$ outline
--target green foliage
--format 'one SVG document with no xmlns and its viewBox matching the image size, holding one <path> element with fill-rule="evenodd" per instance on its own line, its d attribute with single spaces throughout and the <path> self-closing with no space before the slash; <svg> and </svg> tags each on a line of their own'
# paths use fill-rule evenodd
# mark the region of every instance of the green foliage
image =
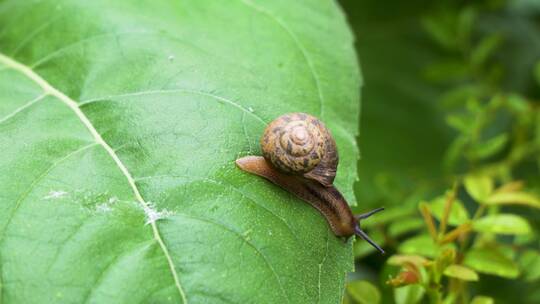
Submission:
<svg viewBox="0 0 540 304">
<path fill-rule="evenodd" d="M 354 139 L 358 130 L 360 77 L 349 28 L 342 13 L 334 1 L 273 1 L 239 0 L 220 2 L 212 0 L 180 1 L 89 1 L 85 0 L 41 1 L 0 0 L 0 288 L 1 303 L 336 303 L 342 298 L 346 273 L 352 269 L 351 244 L 334 236 L 323 217 L 313 208 L 267 182 L 236 169 L 234 159 L 249 154 L 260 154 L 258 140 L 267 122 L 286 112 L 309 112 L 322 118 L 332 131 L 340 148 L 340 165 L 337 185 L 354 204 L 352 185 L 356 179 L 358 150 Z"/>
<path fill-rule="evenodd" d="M 531 43 L 540 37 L 536 20 L 540 12 L 533 2 L 489 1 L 466 2 L 448 1 L 411 1 L 407 7 L 390 8 L 375 1 L 361 1 L 355 8 L 362 11 L 363 21 L 357 22 L 358 47 L 367 84 L 364 93 L 362 132 L 360 139 L 363 155 L 359 168 L 360 181 L 356 189 L 361 205 L 386 206 L 387 213 L 362 224 L 391 254 L 388 258 L 374 257 L 374 251 L 362 243 L 355 244 L 355 254 L 359 266 L 356 276 L 380 277 L 378 286 L 384 303 L 515 303 L 517 294 L 521 303 L 536 303 L 540 300 L 539 275 L 540 263 L 540 221 L 540 109 L 537 104 L 540 93 L 539 45 Z M 381 119 L 379 108 L 385 107 L 387 118 L 380 127 L 373 119 Z M 422 110 L 410 104 L 426 104 Z M 383 48 L 394 51 L 393 55 L 383 52 Z M 411 149 L 417 151 L 414 155 L 407 153 Z M 344 4 L 352 11 L 353 4 Z M 447 125 L 442 129 L 439 122 Z"/>
<path fill-rule="evenodd" d="M 445 268 L 443 274 L 449 277 L 450 277 L 465 281 L 478 281 L 478 274 L 473 270 L 464 266 L 460 265 L 453 264 Z"/>
<path fill-rule="evenodd" d="M 347 285 L 344 303 L 348 303 L 352 302 L 362 304 L 380 304 L 380 294 L 378 290 L 374 285 L 367 281 L 355 281 L 351 282 Z"/>
</svg>

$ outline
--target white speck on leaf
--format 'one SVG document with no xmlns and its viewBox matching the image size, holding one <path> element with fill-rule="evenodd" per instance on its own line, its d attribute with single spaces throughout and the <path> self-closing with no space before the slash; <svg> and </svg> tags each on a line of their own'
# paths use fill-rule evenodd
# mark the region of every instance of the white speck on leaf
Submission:
<svg viewBox="0 0 540 304">
<path fill-rule="evenodd" d="M 173 55 L 169 55 L 168 58 L 169 61 L 172 62 L 174 61 L 175 57 Z"/>
<path fill-rule="evenodd" d="M 143 207 L 146 216 L 146 220 L 145 225 L 147 225 L 155 222 L 158 220 L 166 218 L 173 215 L 175 214 L 173 212 L 166 209 L 161 210 L 157 210 L 157 209 L 154 203 L 150 202 L 148 202 L 146 206 Z"/>
<path fill-rule="evenodd" d="M 246 236 L 250 235 L 251 234 L 253 230 L 251 229 L 247 229 L 249 230 L 244 231 L 243 235 Z"/>
<path fill-rule="evenodd" d="M 43 198 L 48 200 L 51 199 L 57 199 L 62 197 L 68 194 L 67 192 L 60 190 L 53 190 L 49 192 L 47 196 L 43 197 Z"/>
<path fill-rule="evenodd" d="M 254 111 L 255 110 L 251 107 L 248 107 L 248 111 L 253 113 Z"/>
<path fill-rule="evenodd" d="M 107 201 L 96 205 L 96 212 L 101 212 L 103 213 L 112 211 L 112 205 L 119 201 L 117 197 L 112 197 L 107 200 Z"/>
<path fill-rule="evenodd" d="M 103 203 L 96 205 L 96 211 L 99 212 L 103 212 L 103 213 L 112 211 L 112 210 L 111 206 L 107 203 Z"/>
</svg>

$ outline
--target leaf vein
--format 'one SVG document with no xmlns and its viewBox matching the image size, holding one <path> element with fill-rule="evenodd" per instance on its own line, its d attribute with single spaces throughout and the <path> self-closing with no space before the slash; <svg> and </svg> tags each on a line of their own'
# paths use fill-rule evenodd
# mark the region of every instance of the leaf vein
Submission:
<svg viewBox="0 0 540 304">
<path fill-rule="evenodd" d="M 48 95 L 46 94 L 42 94 L 37 97 L 31 100 L 22 106 L 18 108 L 11 113 L 5 116 L 4 118 L 0 119 L 0 124 L 1 124 L 17 115 L 19 113 L 36 103 Z"/>
<path fill-rule="evenodd" d="M 325 255 L 321 261 L 318 265 L 318 303 L 322 302 L 321 301 L 321 281 L 322 267 L 324 264 L 328 256 L 329 247 L 330 231 L 329 229 L 327 232 L 326 242 L 326 246 Z"/>
<path fill-rule="evenodd" d="M 196 94 L 209 97 L 223 102 L 238 109 L 255 118 L 265 125 L 267 124 L 261 117 L 254 113 L 250 111 L 241 105 L 231 100 L 221 96 L 211 93 L 202 91 L 187 89 L 170 89 L 166 90 L 151 90 L 136 92 L 115 95 L 105 96 L 90 99 L 82 101 L 79 105 L 79 107 L 82 107 L 92 103 L 110 101 L 114 98 L 118 98 L 159 94 L 187 93 Z"/>
<path fill-rule="evenodd" d="M 6 224 L 4 226 L 1 231 L 4 232 L 6 228 L 10 223 L 14 215 L 22 202 L 30 194 L 32 189 L 36 185 L 44 178 L 55 168 L 63 162 L 73 156 L 85 150 L 97 145 L 98 144 L 94 142 L 84 146 L 72 151 L 59 159 L 55 161 L 45 170 L 32 182 L 28 188 L 16 201 L 14 210 L 11 213 Z M 2 239 L 3 241 L 3 236 Z"/>
</svg>

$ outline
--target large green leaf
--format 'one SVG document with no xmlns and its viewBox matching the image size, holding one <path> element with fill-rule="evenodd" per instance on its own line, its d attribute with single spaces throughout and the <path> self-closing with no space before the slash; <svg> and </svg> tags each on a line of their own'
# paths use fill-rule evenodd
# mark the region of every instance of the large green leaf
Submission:
<svg viewBox="0 0 540 304">
<path fill-rule="evenodd" d="M 0 1 L 0 211 L 1 303 L 168 303 L 337 303 L 341 299 L 346 271 L 352 270 L 351 244 L 334 236 L 323 218 L 316 210 L 266 181 L 238 170 L 233 161 L 241 155 L 259 154 L 258 140 L 267 122 L 284 112 L 303 111 L 321 117 L 333 132 L 340 150 L 341 161 L 336 184 L 353 204 L 352 184 L 356 177 L 359 75 L 350 33 L 338 5 L 329 0 L 231 1 Z"/>
</svg>

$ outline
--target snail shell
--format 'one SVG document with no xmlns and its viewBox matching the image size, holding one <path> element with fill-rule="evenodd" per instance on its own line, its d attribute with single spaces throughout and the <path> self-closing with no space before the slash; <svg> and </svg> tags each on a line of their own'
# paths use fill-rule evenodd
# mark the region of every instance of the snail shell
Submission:
<svg viewBox="0 0 540 304">
<path fill-rule="evenodd" d="M 320 120 L 308 114 L 302 113 L 291 113 L 280 116 L 269 124 L 265 130 L 261 140 L 261 146 L 264 158 L 280 171 L 291 174 L 300 175 L 308 179 L 314 180 L 327 187 L 332 185 L 335 177 L 338 163 L 338 156 L 336 144 L 330 132 Z"/>
</svg>

